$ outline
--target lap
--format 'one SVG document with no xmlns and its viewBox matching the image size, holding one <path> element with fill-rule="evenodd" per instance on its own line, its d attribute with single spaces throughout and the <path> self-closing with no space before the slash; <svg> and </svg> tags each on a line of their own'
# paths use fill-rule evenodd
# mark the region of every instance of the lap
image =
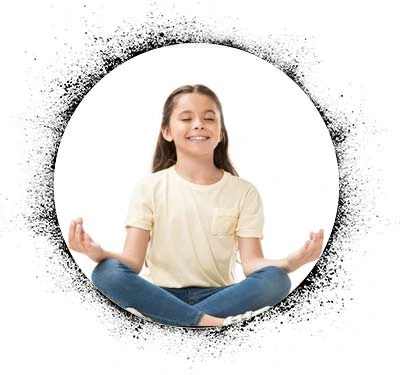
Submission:
<svg viewBox="0 0 400 375">
<path fill-rule="evenodd" d="M 219 287 L 191 287 L 177 288 L 173 288 L 161 287 L 166 291 L 172 294 L 183 301 L 191 305 L 195 305 L 200 302 L 221 291 L 230 286 L 221 286 Z"/>
<path fill-rule="evenodd" d="M 98 264 L 92 275 L 92 279 L 97 287 L 112 300 L 122 307 L 135 307 L 149 316 L 156 317 L 161 310 L 171 310 L 171 312 L 163 311 L 175 319 L 187 313 L 186 321 L 198 321 L 200 312 L 219 317 L 224 317 L 241 314 L 250 311 L 255 311 L 265 307 L 274 305 L 287 296 L 290 288 L 290 279 L 285 271 L 277 267 L 270 266 L 256 271 L 240 282 L 231 285 L 218 287 L 202 287 L 174 288 L 160 287 L 145 280 L 118 261 L 111 259 Z M 152 295 L 151 304 L 147 303 L 149 295 Z"/>
</svg>

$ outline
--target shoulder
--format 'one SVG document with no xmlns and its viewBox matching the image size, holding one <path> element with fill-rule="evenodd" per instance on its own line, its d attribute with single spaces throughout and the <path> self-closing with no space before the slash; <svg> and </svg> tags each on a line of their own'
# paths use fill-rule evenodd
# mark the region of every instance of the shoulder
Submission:
<svg viewBox="0 0 400 375">
<path fill-rule="evenodd" d="M 142 178 L 138 180 L 136 184 L 139 185 L 143 186 L 144 185 L 148 186 L 155 185 L 161 181 L 165 179 L 168 173 L 168 169 L 165 169 L 160 171 L 152 173 L 142 177 Z"/>
<path fill-rule="evenodd" d="M 241 193 L 246 195 L 252 193 L 258 193 L 258 191 L 255 185 L 250 181 L 244 178 L 228 174 L 229 175 L 230 185 L 240 191 Z"/>
<path fill-rule="evenodd" d="M 149 196 L 154 194 L 160 187 L 164 185 L 168 175 L 168 168 L 160 171 L 149 174 L 144 176 L 135 182 L 134 189 L 138 194 L 143 194 Z"/>
</svg>

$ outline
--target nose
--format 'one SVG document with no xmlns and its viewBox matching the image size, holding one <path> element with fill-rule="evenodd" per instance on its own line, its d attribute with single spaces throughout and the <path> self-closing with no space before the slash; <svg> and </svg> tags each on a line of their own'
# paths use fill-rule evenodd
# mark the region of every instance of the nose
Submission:
<svg viewBox="0 0 400 375">
<path fill-rule="evenodd" d="M 193 123 L 194 130 L 195 129 L 204 129 L 204 126 L 201 120 L 202 119 L 197 118 Z"/>
</svg>

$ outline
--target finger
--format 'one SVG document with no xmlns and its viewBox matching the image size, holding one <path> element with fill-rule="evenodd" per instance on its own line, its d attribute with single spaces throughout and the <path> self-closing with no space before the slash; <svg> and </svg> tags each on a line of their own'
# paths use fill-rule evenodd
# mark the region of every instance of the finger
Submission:
<svg viewBox="0 0 400 375">
<path fill-rule="evenodd" d="M 80 226 L 81 232 L 81 238 L 83 242 L 84 240 L 84 236 L 86 232 L 85 231 L 83 227 L 83 223 L 81 222 Z"/>
<path fill-rule="evenodd" d="M 323 239 L 323 232 L 320 231 L 322 230 L 319 230 L 316 236 L 315 245 L 315 250 L 318 251 L 318 255 L 319 257 L 322 251 Z"/>
<path fill-rule="evenodd" d="M 74 242 L 75 233 L 76 221 L 74 220 L 72 220 L 70 224 L 69 231 L 68 241 L 69 245 L 70 248 L 73 249 L 75 248 L 75 240 Z"/>
<path fill-rule="evenodd" d="M 323 229 L 320 229 L 319 234 L 319 242 L 320 246 L 322 246 L 324 239 L 324 233 Z"/>
<path fill-rule="evenodd" d="M 90 248 L 91 239 L 89 235 L 85 232 L 83 236 L 83 243 L 85 250 L 88 250 L 89 246 Z"/>
<path fill-rule="evenodd" d="M 321 228 L 319 231 L 315 233 L 315 236 L 318 241 L 322 238 L 323 232 L 322 233 Z"/>
<path fill-rule="evenodd" d="M 93 242 L 93 240 L 91 236 L 85 231 L 84 232 L 84 240 L 88 242 L 88 243 Z"/>
<path fill-rule="evenodd" d="M 314 237 L 315 235 L 316 234 L 312 231 L 310 231 L 310 234 L 309 237 L 311 241 Z"/>
<path fill-rule="evenodd" d="M 81 236 L 83 242 L 84 239 L 84 234 L 86 233 L 84 228 L 83 225 L 83 220 L 80 216 L 80 218 L 78 218 L 78 223 L 80 224 L 81 230 L 82 235 Z"/>
<path fill-rule="evenodd" d="M 83 247 L 82 229 L 82 225 L 79 222 L 76 224 L 75 237 L 75 242 L 77 246 L 81 251 Z"/>
<path fill-rule="evenodd" d="M 316 241 L 320 241 L 321 237 L 321 230 L 319 230 L 319 231 L 315 233 L 315 239 Z"/>
<path fill-rule="evenodd" d="M 83 227 L 82 228 L 82 242 L 86 250 L 87 250 L 87 248 L 91 246 L 91 242 L 93 242 L 93 241 L 90 235 L 85 231 Z"/>
</svg>

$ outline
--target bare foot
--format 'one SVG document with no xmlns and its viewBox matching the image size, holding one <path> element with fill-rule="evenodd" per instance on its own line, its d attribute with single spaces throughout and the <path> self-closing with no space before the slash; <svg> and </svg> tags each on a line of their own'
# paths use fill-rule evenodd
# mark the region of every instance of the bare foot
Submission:
<svg viewBox="0 0 400 375">
<path fill-rule="evenodd" d="M 224 322 L 224 318 L 220 318 L 206 314 L 201 318 L 201 319 L 198 325 L 199 326 L 205 327 L 209 326 L 208 327 L 222 326 Z"/>
<path fill-rule="evenodd" d="M 289 255 L 285 260 L 285 267 L 284 267 L 287 272 L 292 272 L 296 270 L 305 264 L 315 260 L 319 258 L 322 252 L 323 237 L 324 237 L 323 229 L 321 229 L 316 233 L 310 231 L 310 239 L 306 241 L 303 247 Z"/>
</svg>

